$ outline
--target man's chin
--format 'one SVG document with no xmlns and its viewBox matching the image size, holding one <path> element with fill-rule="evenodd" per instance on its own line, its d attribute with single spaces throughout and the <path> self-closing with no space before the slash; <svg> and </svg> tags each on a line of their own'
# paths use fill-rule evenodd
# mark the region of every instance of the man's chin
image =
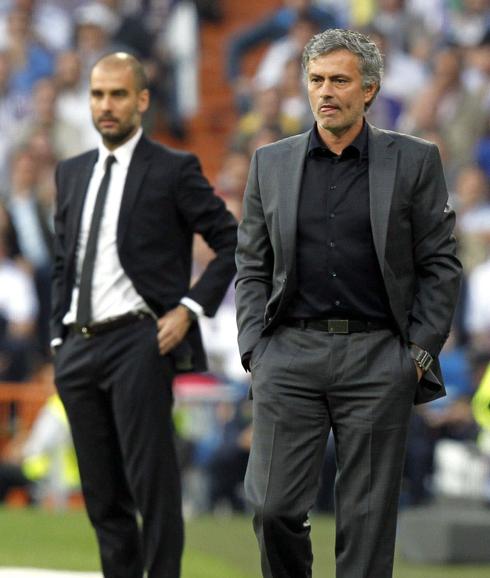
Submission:
<svg viewBox="0 0 490 578">
<path fill-rule="evenodd" d="M 123 143 L 130 138 L 131 134 L 133 133 L 133 129 L 122 132 L 116 132 L 109 130 L 101 130 L 99 131 L 104 141 L 112 145 L 118 145 Z"/>
</svg>

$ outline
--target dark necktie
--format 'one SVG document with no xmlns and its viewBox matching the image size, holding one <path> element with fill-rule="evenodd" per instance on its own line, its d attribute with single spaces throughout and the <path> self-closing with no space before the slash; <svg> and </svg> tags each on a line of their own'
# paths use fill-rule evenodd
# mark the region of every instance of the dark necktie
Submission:
<svg viewBox="0 0 490 578">
<path fill-rule="evenodd" d="M 80 325 L 88 325 L 92 319 L 92 284 L 97 248 L 99 232 L 111 176 L 111 168 L 116 159 L 113 155 L 107 157 L 105 164 L 105 172 L 98 191 L 92 217 L 81 273 L 78 299 L 77 316 L 76 322 Z"/>
</svg>

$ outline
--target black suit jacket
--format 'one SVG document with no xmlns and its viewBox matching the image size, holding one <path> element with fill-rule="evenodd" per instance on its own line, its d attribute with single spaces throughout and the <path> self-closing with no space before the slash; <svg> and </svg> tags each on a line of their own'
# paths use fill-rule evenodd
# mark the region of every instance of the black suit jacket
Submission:
<svg viewBox="0 0 490 578">
<path fill-rule="evenodd" d="M 235 272 L 234 253 L 236 241 L 236 222 L 219 197 L 215 196 L 208 182 L 202 174 L 198 160 L 194 155 L 170 149 L 142 136 L 135 149 L 128 171 L 120 211 L 117 232 L 117 244 L 121 265 L 137 291 L 158 317 L 177 305 L 182 297 L 187 296 L 201 305 L 208 316 L 214 315 Z M 51 327 L 52 338 L 65 336 L 62 320 L 69 307 L 75 278 L 77 245 L 82 211 L 88 186 L 98 155 L 97 149 L 59 163 L 56 171 L 57 205 L 55 219 L 55 259 Z M 190 287 L 193 233 L 200 233 L 215 253 L 215 257 L 194 285 Z M 192 353 L 193 370 L 202 371 L 207 368 L 198 323 L 191 326 L 183 345 L 188 344 Z"/>
<path fill-rule="evenodd" d="M 455 240 L 452 234 L 455 216 L 447 204 L 447 192 L 437 147 L 423 140 L 368 126 L 370 215 L 374 244 L 393 316 L 406 343 L 413 342 L 430 352 L 436 360 L 432 368 L 420 382 L 416 398 L 418 404 L 444 395 L 444 386 L 437 357 L 448 335 L 460 285 L 461 266 L 455 255 Z M 260 340 L 282 322 L 288 304 L 296 289 L 295 269 L 298 202 L 310 131 L 261 148 L 254 154 L 245 195 L 243 219 L 238 234 L 236 295 L 240 353 L 244 362 Z"/>
</svg>

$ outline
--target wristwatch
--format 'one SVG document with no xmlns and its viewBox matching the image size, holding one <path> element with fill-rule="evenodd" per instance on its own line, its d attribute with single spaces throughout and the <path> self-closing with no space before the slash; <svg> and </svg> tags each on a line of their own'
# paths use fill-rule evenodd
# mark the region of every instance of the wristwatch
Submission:
<svg viewBox="0 0 490 578">
<path fill-rule="evenodd" d="M 411 355 L 413 359 L 417 365 L 424 373 L 429 370 L 434 360 L 433 359 L 429 352 L 421 348 L 415 344 L 411 343 L 410 348 Z"/>
</svg>

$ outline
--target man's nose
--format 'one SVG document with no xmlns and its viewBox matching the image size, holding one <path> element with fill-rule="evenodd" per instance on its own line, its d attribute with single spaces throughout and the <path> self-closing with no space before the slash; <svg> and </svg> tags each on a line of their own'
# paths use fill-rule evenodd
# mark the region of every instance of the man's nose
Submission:
<svg viewBox="0 0 490 578">
<path fill-rule="evenodd" d="M 323 97 L 327 97 L 332 96 L 332 85 L 331 81 L 325 80 L 322 84 L 320 88 L 320 95 Z"/>
<path fill-rule="evenodd" d="M 101 107 L 104 111 L 111 110 L 112 108 L 112 100 L 110 96 L 108 95 L 109 96 L 104 96 L 101 100 Z"/>
</svg>

